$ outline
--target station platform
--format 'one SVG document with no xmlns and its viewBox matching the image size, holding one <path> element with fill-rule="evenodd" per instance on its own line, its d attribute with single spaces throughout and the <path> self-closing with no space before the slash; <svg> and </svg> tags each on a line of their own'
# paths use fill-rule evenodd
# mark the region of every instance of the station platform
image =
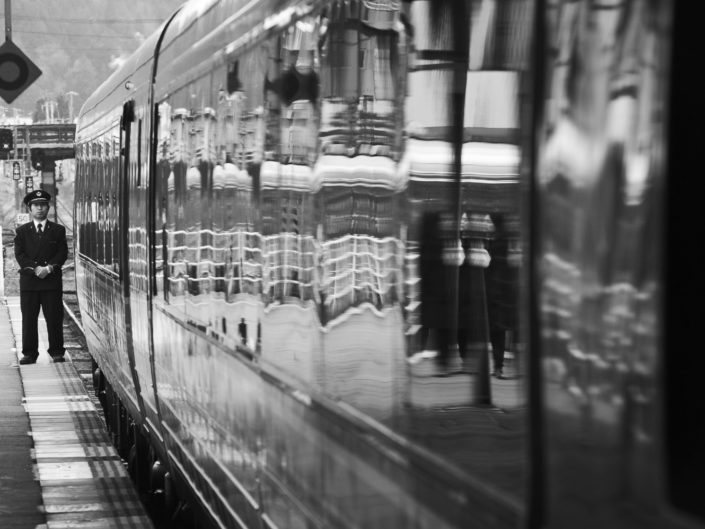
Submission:
<svg viewBox="0 0 705 529">
<path fill-rule="evenodd" d="M 54 364 L 46 351 L 47 345 L 46 326 L 40 313 L 39 330 L 40 355 L 36 364 L 20 366 L 21 348 L 21 317 L 19 296 L 0 298 L 0 408 L 3 426 L 0 432 L 0 526 L 4 529 L 72 529 L 153 528 L 124 465 L 110 441 L 103 421 L 97 411 L 67 353 L 66 362 Z"/>
</svg>

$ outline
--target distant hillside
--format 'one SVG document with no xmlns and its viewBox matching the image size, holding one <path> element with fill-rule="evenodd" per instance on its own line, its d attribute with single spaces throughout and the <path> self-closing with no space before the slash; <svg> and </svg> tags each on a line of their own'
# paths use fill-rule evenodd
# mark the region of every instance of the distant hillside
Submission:
<svg viewBox="0 0 705 529">
<path fill-rule="evenodd" d="M 108 77 L 120 59 L 132 53 L 146 36 L 150 34 L 182 4 L 185 0 L 70 0 L 14 0 L 12 4 L 12 18 L 13 40 L 42 71 L 42 76 L 15 101 L 10 108 L 20 108 L 24 114 L 34 113 L 38 99 L 55 98 L 71 92 L 77 93 L 73 97 L 74 113 L 77 113 L 85 99 Z"/>
</svg>

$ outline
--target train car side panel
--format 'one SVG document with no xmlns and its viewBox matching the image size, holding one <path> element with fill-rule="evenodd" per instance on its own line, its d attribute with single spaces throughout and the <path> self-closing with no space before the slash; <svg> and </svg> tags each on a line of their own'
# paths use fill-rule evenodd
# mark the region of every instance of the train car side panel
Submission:
<svg viewBox="0 0 705 529">
<path fill-rule="evenodd" d="M 120 231 L 117 219 L 121 216 L 120 157 L 119 115 L 113 112 L 89 129 L 84 129 L 77 140 L 77 182 L 75 202 L 76 244 L 76 275 L 77 293 L 83 317 L 89 348 L 104 374 L 113 384 L 134 417 L 140 418 L 139 404 L 135 397 L 134 385 L 127 352 L 125 315 L 123 298 L 120 288 Z"/>
<path fill-rule="evenodd" d="M 450 87 L 453 67 L 432 57 L 445 57 L 453 44 L 450 32 L 414 66 L 413 87 L 406 93 L 406 55 L 411 47 L 396 4 L 347 8 L 340 2 L 317 9 L 223 2 L 194 5 L 201 20 L 191 22 L 185 10 L 166 34 L 156 78 L 155 105 L 158 110 L 155 231 L 154 362 L 165 435 L 172 461 L 215 516 L 234 524 L 260 519 L 278 526 L 349 526 L 381 520 L 400 526 L 513 526 L 521 516 L 523 412 L 521 384 L 496 397 L 513 412 L 494 425 L 469 410 L 476 397 L 470 372 L 461 370 L 446 380 L 432 376 L 434 365 L 423 356 L 438 347 L 443 331 L 422 331 L 423 326 L 445 327 L 442 314 L 433 324 L 419 317 L 419 257 L 425 211 L 463 210 L 463 250 L 483 261 L 495 218 L 516 215 L 519 149 L 516 143 L 516 73 L 484 73 L 498 64 L 478 62 L 466 82 L 503 110 L 496 119 L 467 111 L 460 194 L 452 170 Z M 412 14 L 418 46 L 427 45 L 435 31 L 422 7 Z M 463 266 L 463 310 L 472 310 L 471 284 L 484 276 Z M 435 226 L 449 243 L 457 220 L 451 212 Z M 470 345 L 468 356 L 488 351 L 479 333 Z M 451 10 L 440 10 L 436 23 L 446 32 Z M 432 469 L 429 488 L 418 487 L 417 476 Z M 449 405 L 453 434 L 445 426 L 440 410 Z M 518 65 L 520 56 L 509 54 L 502 68 Z M 516 225 L 496 237 L 519 237 Z M 380 477 L 376 467 L 386 467 L 395 479 Z M 440 267 L 434 270 L 454 276 L 458 267 Z M 453 439 L 465 432 L 469 442 L 455 445 Z M 404 123 L 405 112 L 414 117 L 413 127 Z M 502 445 L 509 457 L 491 448 Z M 476 479 L 487 479 L 490 485 L 478 486 Z M 519 2 L 513 16 L 522 18 Z"/>
<path fill-rule="evenodd" d="M 545 383 L 547 494 L 546 527 L 681 527 L 683 522 L 669 516 L 664 486 L 665 459 L 662 370 L 665 355 L 680 354 L 663 348 L 663 255 L 664 191 L 673 176 L 666 173 L 668 101 L 673 4 L 668 2 L 617 2 L 608 9 L 589 2 L 542 4 L 547 29 L 543 51 L 548 59 L 543 119 L 538 129 L 539 224 L 537 228 L 539 283 L 540 345 Z"/>
</svg>

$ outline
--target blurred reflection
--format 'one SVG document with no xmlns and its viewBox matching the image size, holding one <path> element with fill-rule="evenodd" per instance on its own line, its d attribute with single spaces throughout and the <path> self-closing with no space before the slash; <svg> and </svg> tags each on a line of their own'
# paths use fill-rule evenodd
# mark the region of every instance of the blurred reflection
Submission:
<svg viewBox="0 0 705 529">
<path fill-rule="evenodd" d="M 198 126 L 202 113 L 196 115 L 189 114 L 186 124 L 188 128 L 188 139 L 187 166 L 185 178 L 184 209 L 185 246 L 184 251 L 184 258 L 187 270 L 187 283 L 189 296 L 187 298 L 187 312 L 193 314 L 197 313 L 192 304 L 197 303 L 201 292 L 201 274 L 207 275 L 207 269 L 201 267 L 201 254 L 203 250 L 201 243 L 201 239 L 203 224 L 202 214 L 203 210 L 202 192 L 207 175 L 206 162 L 202 158 L 202 152 L 198 149 L 201 130 Z"/>
<path fill-rule="evenodd" d="M 187 273 L 185 257 L 186 244 L 185 246 L 184 197 L 186 182 L 186 158 L 187 154 L 186 135 L 186 117 L 188 110 L 181 108 L 173 109 L 173 114 L 169 122 L 171 126 L 170 138 L 163 138 L 170 143 L 168 154 L 171 165 L 171 171 L 168 177 L 167 188 L 166 232 L 167 236 L 167 265 L 170 299 L 171 304 L 179 304 L 183 307 Z M 163 112 L 161 116 L 165 119 L 169 116 L 170 105 L 162 105 Z"/>
<path fill-rule="evenodd" d="M 476 0 L 459 9 L 460 3 L 335 1 L 225 63 L 211 78 L 198 80 L 160 104 L 159 166 L 163 229 L 163 308 L 177 321 L 240 353 L 302 393 L 341 401 L 455 464 L 509 492 L 521 494 L 523 439 L 523 379 L 517 361 L 520 343 L 518 315 L 521 260 L 519 214 L 518 88 L 525 65 L 527 1 Z M 453 139 L 454 116 L 462 118 L 462 135 Z M 204 392 L 209 380 L 193 380 L 192 392 Z M 480 417 L 471 410 L 480 405 L 488 412 Z"/>
<path fill-rule="evenodd" d="M 486 272 L 487 287 L 488 318 L 493 360 L 493 376 L 504 379 L 507 375 L 504 369 L 505 358 L 510 354 L 514 364 L 514 375 L 521 371 L 517 370 L 519 339 L 519 273 L 522 262 L 522 256 L 519 239 L 520 235 L 519 217 L 515 214 L 492 215 L 495 232 L 493 237 L 489 242 L 489 252 L 490 262 Z"/>
<path fill-rule="evenodd" d="M 283 303 L 313 299 L 314 247 L 312 186 L 314 185 L 311 164 L 315 158 L 315 130 L 317 123 L 316 107 L 318 92 L 318 75 L 314 70 L 315 26 L 312 20 L 304 20 L 289 29 L 280 47 L 270 42 L 270 53 L 265 83 L 266 96 L 265 111 L 266 121 L 265 158 L 261 171 L 261 192 L 262 230 L 265 248 L 264 293 L 266 306 L 273 302 Z"/>
<path fill-rule="evenodd" d="M 324 368 L 324 392 L 356 406 L 377 419 L 390 420 L 401 403 L 404 349 L 400 300 L 403 274 L 403 224 L 402 193 L 406 185 L 406 175 L 398 173 L 397 163 L 400 155 L 403 84 L 394 83 L 400 73 L 398 8 L 383 2 L 357 9 L 335 2 L 324 15 L 325 31 L 319 42 L 321 69 L 321 120 L 319 134 L 320 152 L 314 169 L 319 188 L 317 198 L 321 219 L 318 231 L 321 244 L 319 263 L 321 308 L 320 317 L 323 326 Z"/>
<path fill-rule="evenodd" d="M 319 199 L 322 210 L 322 320 L 325 325 L 353 308 L 365 304 L 379 311 L 397 301 L 400 284 L 400 227 L 399 192 L 404 184 L 399 178 L 396 166 L 400 144 L 400 118 L 399 93 L 394 90 L 394 78 L 399 74 L 398 37 L 394 31 L 395 13 L 389 9 L 371 9 L 358 14 L 334 6 L 326 18 L 326 32 L 319 43 L 321 56 L 321 93 L 320 155 L 315 167 L 316 178 L 320 183 Z"/>
<path fill-rule="evenodd" d="M 524 448 L 523 378 L 516 362 L 518 337 L 519 255 L 519 85 L 526 66 L 528 2 L 479 1 L 468 3 L 467 20 L 458 4 L 416 1 L 404 6 L 405 16 L 413 31 L 408 34 L 409 67 L 405 115 L 406 142 L 399 170 L 408 174 L 408 235 L 405 260 L 405 306 L 407 315 L 408 373 L 405 396 L 408 413 L 405 433 L 503 490 L 520 496 L 523 467 L 517 458 Z M 461 111 L 453 94 L 463 83 L 462 148 L 454 152 L 453 135 L 454 117 Z M 467 412 L 470 406 L 498 406 L 512 413 L 479 417 Z M 458 42 L 468 42 L 467 64 L 457 52 Z M 459 174 L 454 173 L 455 152 L 459 152 Z"/>
<path fill-rule="evenodd" d="M 284 372 L 286 377 L 292 377 L 296 384 L 317 385 L 321 359 L 320 338 L 318 334 L 316 274 L 317 241 L 315 237 L 314 202 L 315 179 L 312 168 L 316 155 L 316 132 L 319 120 L 318 110 L 319 84 L 316 38 L 318 27 L 315 19 L 304 19 L 288 29 L 281 39 L 272 39 L 267 44 L 266 69 L 263 73 L 265 94 L 264 115 L 265 130 L 264 155 L 260 176 L 260 210 L 262 217 L 263 271 L 262 360 Z"/>
<path fill-rule="evenodd" d="M 411 212 L 407 260 L 410 271 L 420 265 L 421 285 L 412 276 L 406 281 L 412 351 L 412 371 L 427 372 L 426 361 L 435 358 L 444 373 L 450 367 L 452 371 L 474 371 L 478 356 L 489 349 L 489 327 L 497 328 L 496 317 L 496 278 L 500 263 L 492 265 L 487 243 L 500 247 L 505 234 L 496 234 L 492 219 L 508 215 L 518 216 L 518 71 L 493 71 L 498 68 L 519 70 L 526 62 L 521 50 L 527 34 L 518 30 L 527 14 L 526 2 L 485 2 L 471 3 L 468 70 L 465 79 L 464 127 L 459 197 L 453 172 L 453 150 L 450 136 L 453 116 L 451 101 L 454 70 L 447 60 L 456 40 L 453 35 L 453 9 L 415 1 L 409 8 L 409 17 L 414 27 L 407 105 L 407 129 L 409 136 L 402 166 L 409 171 Z M 441 238 L 421 250 L 423 263 L 419 263 L 419 229 L 428 231 L 431 217 L 419 218 L 425 212 L 444 212 L 446 229 L 434 236 Z M 442 321 L 447 328 L 442 332 L 432 331 L 434 324 L 427 319 Z M 435 259 L 441 268 L 434 270 L 429 252 L 441 252 Z M 457 333 L 449 338 L 450 329 L 457 329 Z M 449 97 L 436 97 L 439 91 Z M 503 364 L 498 352 L 497 365 Z M 498 350 L 503 345 L 496 341 Z"/>
<path fill-rule="evenodd" d="M 664 93 L 667 79 L 669 2 L 619 1 L 608 10 L 590 2 L 560 2 L 546 13 L 553 61 L 549 62 L 546 80 L 549 86 L 540 149 L 540 236 L 544 244 L 541 260 L 541 298 L 542 348 L 548 385 L 546 393 L 548 431 L 552 442 L 548 449 L 555 455 L 549 472 L 561 490 L 555 497 L 555 524 L 559 525 L 570 516 L 563 508 L 564 497 L 590 497 L 611 506 L 620 501 L 643 500 L 647 509 L 660 494 L 640 476 L 632 473 L 634 456 L 653 461 L 653 442 L 657 407 L 650 387 L 656 387 L 656 344 L 660 341 L 656 307 L 659 291 L 660 248 L 658 231 L 661 220 L 649 201 L 663 179 Z M 573 457 L 571 450 L 576 439 L 584 446 L 590 446 L 600 457 Z M 599 498 L 591 494 L 599 488 Z"/>
<path fill-rule="evenodd" d="M 261 114 L 261 108 L 252 106 L 253 102 L 248 100 L 239 78 L 235 78 L 232 94 L 222 90 L 218 94 L 218 123 L 216 134 L 217 163 L 213 170 L 213 231 L 216 275 L 211 296 L 214 309 L 211 324 L 214 333 L 229 344 L 245 346 L 252 350 L 259 348 L 260 308 L 259 296 L 262 282 L 262 239 L 256 228 L 256 210 L 253 179 L 251 173 L 256 171 L 253 154 L 254 137 Z"/>
</svg>

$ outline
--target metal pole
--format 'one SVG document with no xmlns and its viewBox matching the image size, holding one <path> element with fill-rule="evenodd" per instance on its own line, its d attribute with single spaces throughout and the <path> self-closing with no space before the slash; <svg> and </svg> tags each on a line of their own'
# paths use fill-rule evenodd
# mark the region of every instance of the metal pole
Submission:
<svg viewBox="0 0 705 529">
<path fill-rule="evenodd" d="M 74 96 L 78 95 L 78 93 L 74 91 L 70 91 L 66 94 L 69 98 L 69 122 L 73 123 L 74 117 Z"/>
<path fill-rule="evenodd" d="M 5 0 L 5 27 L 6 41 L 12 41 L 12 34 L 11 11 L 11 0 Z"/>
<path fill-rule="evenodd" d="M 25 172 L 27 172 L 27 165 L 29 165 L 31 171 L 32 167 L 33 169 L 32 163 L 29 128 L 27 125 L 24 130 L 24 141 L 25 143 L 24 148 Z"/>
<path fill-rule="evenodd" d="M 14 159 L 17 160 L 19 151 L 18 147 L 18 143 L 17 124 L 13 125 L 13 137 L 14 155 Z M 20 196 L 18 182 L 20 181 L 15 181 L 15 187 L 14 185 L 15 193 L 15 207 L 16 213 L 20 213 Z M 7 3 L 10 0 L 6 0 Z"/>
<path fill-rule="evenodd" d="M 492 395 L 490 379 L 490 368 L 489 355 L 490 349 L 488 346 L 490 340 L 489 321 L 487 306 L 488 301 L 487 296 L 485 279 L 485 268 L 480 268 L 478 274 L 481 280 L 478 283 L 481 289 L 481 296 L 483 300 L 483 311 L 482 318 L 483 336 L 484 340 L 480 349 L 477 367 L 478 374 L 474 390 L 474 404 L 480 406 L 492 406 Z"/>
<path fill-rule="evenodd" d="M 4 288 L 4 245 L 0 245 L 0 249 L 0 297 L 5 297 Z M 0 235 L 2 232 L 2 227 L 0 224 Z"/>
<path fill-rule="evenodd" d="M 58 223 L 57 195 L 58 193 L 56 175 L 56 163 L 54 160 L 53 164 L 54 164 L 52 172 L 53 190 L 54 214 L 54 223 Z M 40 169 L 40 174 L 42 174 L 42 169 Z"/>
<path fill-rule="evenodd" d="M 445 1 L 444 9 L 449 9 L 453 20 L 452 41 L 453 71 L 449 97 L 451 114 L 450 120 L 449 139 L 452 146 L 452 173 L 453 181 L 449 189 L 449 203 L 452 207 L 452 214 L 453 224 L 450 235 L 453 239 L 453 246 L 460 240 L 460 221 L 462 213 L 462 156 L 464 121 L 465 90 L 468 65 L 468 43 L 467 39 L 468 29 L 468 13 L 464 2 Z M 450 294 L 450 309 L 448 346 L 457 342 L 458 330 L 461 326 L 459 310 L 459 267 L 448 267 Z M 462 344 L 457 344 L 459 349 Z"/>
</svg>

